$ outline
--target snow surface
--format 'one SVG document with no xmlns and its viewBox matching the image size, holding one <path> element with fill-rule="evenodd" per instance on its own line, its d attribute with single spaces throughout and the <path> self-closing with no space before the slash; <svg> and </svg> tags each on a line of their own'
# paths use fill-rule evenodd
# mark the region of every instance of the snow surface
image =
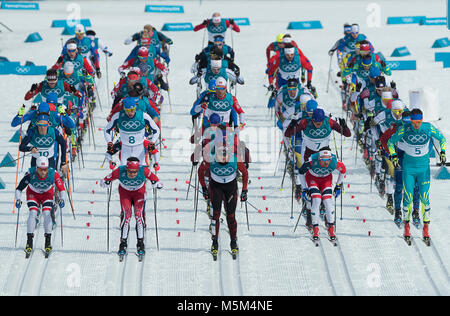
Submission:
<svg viewBox="0 0 450 316">
<path fill-rule="evenodd" d="M 295 219 L 290 219 L 290 183 L 287 179 L 284 191 L 279 190 L 284 164 L 283 158 L 274 177 L 280 137 L 266 111 L 265 47 L 281 32 L 290 32 L 314 66 L 313 84 L 317 87 L 320 105 L 337 115 L 341 114 L 339 94 L 333 85 L 326 94 L 329 59 L 327 51 L 342 34 L 343 22 L 357 22 L 376 48 L 388 57 L 396 47 L 407 46 L 412 55 L 403 59 L 417 59 L 418 70 L 392 73 L 402 97 L 407 103 L 409 89 L 431 87 L 439 91 L 439 111 L 443 119 L 435 124 L 450 138 L 448 71 L 434 61 L 433 41 L 449 34 L 444 26 L 386 26 L 386 16 L 424 15 L 431 17 L 445 16 L 445 1 L 416 1 L 377 1 L 381 9 L 381 27 L 367 27 L 369 1 L 198 1 L 168 2 L 184 5 L 185 14 L 152 14 L 144 12 L 145 2 L 127 1 L 79 1 L 82 18 L 89 18 L 98 35 L 114 54 L 109 60 L 109 87 L 118 79 L 117 68 L 132 48 L 123 44 L 124 39 L 150 23 L 160 30 L 164 22 L 192 22 L 195 26 L 217 10 L 225 17 L 250 17 L 251 26 L 241 26 L 241 34 L 233 33 L 236 60 L 247 83 L 237 88 L 237 98 L 245 110 L 248 122 L 245 132 L 254 160 L 250 168 L 249 200 L 261 213 L 249 206 L 250 232 L 246 227 L 245 209 L 237 208 L 239 254 L 237 262 L 231 259 L 225 220 L 221 227 L 219 261 L 213 262 L 209 252 L 210 244 L 209 221 L 200 198 L 196 233 L 194 229 L 193 193 L 186 197 L 190 168 L 189 157 L 191 148 L 187 141 L 191 131 L 191 121 L 187 113 L 195 97 L 195 88 L 188 85 L 193 58 L 202 48 L 202 32 L 166 32 L 175 41 L 171 51 L 170 75 L 172 115 L 169 111 L 166 93 L 162 133 L 168 148 L 163 153 L 159 175 L 166 187 L 159 192 L 157 216 L 160 250 L 156 248 L 153 202 L 150 189 L 147 206 L 147 255 L 144 263 L 139 263 L 133 253 L 135 242 L 134 227 L 130 233 L 130 254 L 124 263 L 119 263 L 116 253 L 119 242 L 119 205 L 116 182 L 111 204 L 110 252 L 106 252 L 106 192 L 95 183 L 110 171 L 100 168 L 105 148 L 102 131 L 95 130 L 96 149 L 86 141 L 84 145 L 86 169 L 79 171 L 76 160 L 74 193 L 76 221 L 68 207 L 64 208 L 64 248 L 61 247 L 59 227 L 54 234 L 54 252 L 48 261 L 37 251 L 28 262 L 24 258 L 27 209 L 21 209 L 18 246 L 14 248 L 16 214 L 11 214 L 16 168 L 0 168 L 0 176 L 7 188 L 0 191 L 0 295 L 450 295 L 449 274 L 450 252 L 446 232 L 450 223 L 448 215 L 450 202 L 449 181 L 432 180 L 431 190 L 432 222 L 430 230 L 433 246 L 428 248 L 420 241 L 421 231 L 412 228 L 413 246 L 408 247 L 384 206 L 385 202 L 375 192 L 370 194 L 369 174 L 361 159 L 355 162 L 351 139 L 344 140 L 344 161 L 348 170 L 343 201 L 343 220 L 338 206 L 337 233 L 341 247 L 335 248 L 323 237 L 321 247 L 315 248 L 309 239 L 309 234 L 302 224 L 293 234 L 299 208 L 296 204 Z M 52 65 L 60 53 L 62 28 L 50 28 L 52 19 L 66 19 L 68 2 L 40 1 L 41 11 L 0 11 L 0 20 L 15 31 L 0 33 L 0 54 L 12 60 L 31 60 L 37 65 Z M 16 158 L 17 144 L 8 142 L 15 131 L 10 124 L 31 84 L 42 80 L 41 76 L 9 76 L 0 76 L 0 88 L 3 106 L 0 122 L 1 159 L 8 151 Z M 107 105 L 105 60 L 102 59 L 103 78 L 98 82 L 103 110 L 95 109 L 95 128 L 106 126 Z M 321 19 L 324 29 L 305 31 L 285 31 L 289 21 Z M 24 43 L 26 35 L 38 31 L 44 40 L 36 43 Z M 36 234 L 36 249 L 43 246 L 43 227 Z M 325 238 L 325 229 L 321 224 L 321 233 Z M 432 166 L 432 176 L 438 171 Z M 226 41 L 232 42 L 229 32 Z"/>
</svg>

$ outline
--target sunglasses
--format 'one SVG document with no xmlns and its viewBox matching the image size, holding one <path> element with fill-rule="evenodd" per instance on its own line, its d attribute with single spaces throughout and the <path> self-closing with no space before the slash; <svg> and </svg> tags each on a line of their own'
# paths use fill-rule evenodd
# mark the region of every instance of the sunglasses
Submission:
<svg viewBox="0 0 450 316">
<path fill-rule="evenodd" d="M 214 89 L 221 91 L 226 90 L 226 87 L 217 87 Z"/>
<path fill-rule="evenodd" d="M 40 127 L 48 127 L 49 125 L 49 123 L 47 122 L 45 123 L 41 123 L 37 122 L 36 125 Z"/>
<path fill-rule="evenodd" d="M 67 52 L 71 53 L 76 52 L 77 52 L 77 49 L 68 49 Z"/>
<path fill-rule="evenodd" d="M 331 158 L 319 158 L 320 161 L 325 162 L 331 161 Z"/>
<path fill-rule="evenodd" d="M 287 87 L 287 90 L 290 91 L 297 90 L 297 87 Z"/>
<path fill-rule="evenodd" d="M 399 110 L 392 110 L 393 113 L 397 115 L 404 113 L 403 112 L 403 110 L 401 109 Z"/>
<path fill-rule="evenodd" d="M 132 107 L 134 108 L 124 109 L 124 111 L 129 113 L 135 111 L 136 109 L 136 107 Z"/>
<path fill-rule="evenodd" d="M 423 120 L 410 120 L 411 123 L 418 124 L 423 122 Z"/>
<path fill-rule="evenodd" d="M 138 56 L 139 61 L 140 60 L 144 60 L 148 59 L 148 57 L 142 56 Z"/>
</svg>

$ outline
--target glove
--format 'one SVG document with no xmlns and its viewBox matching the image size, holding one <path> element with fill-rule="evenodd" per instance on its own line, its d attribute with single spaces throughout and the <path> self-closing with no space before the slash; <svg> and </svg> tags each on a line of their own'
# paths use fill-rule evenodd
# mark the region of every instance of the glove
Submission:
<svg viewBox="0 0 450 316">
<path fill-rule="evenodd" d="M 247 196 L 248 190 L 242 190 L 240 198 L 241 202 L 246 202 L 247 200 Z"/>
<path fill-rule="evenodd" d="M 152 181 L 152 187 L 158 189 L 162 189 L 163 187 L 163 183 L 160 181 L 153 183 Z"/>
<path fill-rule="evenodd" d="M 307 82 L 307 87 L 310 91 L 312 88 L 311 82 L 309 79 Z"/>
<path fill-rule="evenodd" d="M 17 209 L 21 209 L 20 208 L 22 204 L 22 202 L 19 198 L 18 200 L 16 200 L 15 206 Z"/>
<path fill-rule="evenodd" d="M 101 77 L 101 72 L 99 68 L 96 68 L 96 70 L 97 78 L 100 79 Z"/>
<path fill-rule="evenodd" d="M 446 162 L 446 155 L 444 150 L 443 149 L 440 153 L 440 160 L 442 165 L 444 165 Z"/>
<path fill-rule="evenodd" d="M 168 45 L 172 45 L 173 43 L 174 42 L 170 39 L 167 39 L 166 42 Z"/>
<path fill-rule="evenodd" d="M 386 64 L 384 60 L 382 60 L 381 59 L 380 64 L 382 67 L 382 68 L 386 68 Z"/>
<path fill-rule="evenodd" d="M 347 128 L 347 126 L 346 122 L 344 118 L 339 118 L 339 125 L 341 126 L 343 130 Z"/>
<path fill-rule="evenodd" d="M 391 80 L 390 85 L 392 89 L 396 89 L 396 84 L 393 80 L 392 82 Z"/>
<path fill-rule="evenodd" d="M 18 116 L 21 117 L 25 114 L 25 106 L 23 106 L 19 109 Z"/>
<path fill-rule="evenodd" d="M 355 91 L 356 90 L 358 92 L 360 92 L 362 87 L 362 83 L 360 82 L 359 81 L 356 85 Z"/>
<path fill-rule="evenodd" d="M 66 113 L 65 109 L 63 105 L 59 105 L 61 106 L 58 106 L 58 113 L 62 115 L 66 114 Z"/>
<path fill-rule="evenodd" d="M 202 25 L 206 25 L 204 26 L 208 25 L 208 21 L 206 18 L 202 23 Z"/>
<path fill-rule="evenodd" d="M 125 45 L 128 45 L 132 43 L 132 39 L 131 38 L 127 38 L 124 42 Z"/>
<path fill-rule="evenodd" d="M 108 56 L 108 57 L 112 56 L 112 53 L 107 50 L 107 48 L 106 46 L 103 50 L 104 54 Z"/>
<path fill-rule="evenodd" d="M 89 99 L 90 98 L 93 98 L 94 96 L 94 92 L 91 86 L 89 86 L 87 90 L 88 94 Z"/>
<path fill-rule="evenodd" d="M 340 196 L 342 191 L 342 183 L 340 184 L 336 184 L 335 189 L 334 187 L 333 193 L 335 197 L 336 198 Z"/>
<path fill-rule="evenodd" d="M 108 142 L 107 147 L 107 152 L 112 155 L 113 153 L 114 155 L 114 144 L 112 142 Z"/>
<path fill-rule="evenodd" d="M 150 142 L 147 148 L 147 149 L 149 152 L 153 152 L 156 148 L 154 143 Z"/>
<path fill-rule="evenodd" d="M 121 71 L 119 73 L 121 78 L 125 78 L 126 76 L 125 72 Z"/>
<path fill-rule="evenodd" d="M 64 208 L 65 204 L 64 199 L 60 199 L 58 203 L 60 208 Z"/>
<path fill-rule="evenodd" d="M 34 85 L 33 83 L 30 89 L 31 92 L 36 90 L 38 88 L 38 84 L 34 83 Z"/>
<path fill-rule="evenodd" d="M 399 169 L 400 168 L 399 159 L 397 155 L 398 154 L 394 154 L 390 156 L 390 159 L 393 164 L 395 168 L 395 169 Z"/>
<path fill-rule="evenodd" d="M 232 25 L 236 24 L 235 23 L 233 19 L 229 19 L 229 23 Z"/>
<path fill-rule="evenodd" d="M 334 52 L 334 50 L 329 50 L 328 54 L 329 56 L 333 56 Z"/>
<path fill-rule="evenodd" d="M 105 188 L 109 187 L 109 186 L 111 183 L 111 181 L 102 179 L 100 182 L 100 186 L 103 188 Z"/>
<path fill-rule="evenodd" d="M 207 187 L 202 187 L 202 193 L 205 200 L 209 200 L 209 195 Z"/>
<path fill-rule="evenodd" d="M 204 102 L 201 104 L 201 108 L 203 109 L 207 109 L 208 107 L 208 103 Z"/>
<path fill-rule="evenodd" d="M 272 92 L 276 89 L 275 88 L 273 84 L 270 84 L 268 87 L 268 91 Z"/>
<path fill-rule="evenodd" d="M 78 90 L 72 85 L 70 85 L 70 92 L 74 94 L 78 92 Z"/>
</svg>

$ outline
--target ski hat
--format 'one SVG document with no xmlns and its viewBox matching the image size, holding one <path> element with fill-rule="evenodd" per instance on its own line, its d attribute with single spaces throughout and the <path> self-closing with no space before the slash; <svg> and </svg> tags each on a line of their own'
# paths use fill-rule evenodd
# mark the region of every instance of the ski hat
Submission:
<svg viewBox="0 0 450 316">
<path fill-rule="evenodd" d="M 222 42 L 224 41 L 224 37 L 221 35 L 217 35 L 215 36 L 214 37 L 214 42 Z"/>
<path fill-rule="evenodd" d="M 371 78 L 375 78 L 380 76 L 381 74 L 381 72 L 379 68 L 375 66 L 372 66 L 370 69 L 369 73 L 369 77 Z"/>
<path fill-rule="evenodd" d="M 74 65 L 71 61 L 67 61 L 64 65 L 63 68 L 63 72 L 66 74 L 72 74 L 74 71 Z"/>
<path fill-rule="evenodd" d="M 402 121 L 405 122 L 410 122 L 410 117 L 411 113 L 408 109 L 404 109 L 406 110 L 402 113 Z"/>
<path fill-rule="evenodd" d="M 132 97 L 128 97 L 123 100 L 123 109 L 126 110 L 131 110 L 136 108 L 137 106 L 137 98 Z"/>
<path fill-rule="evenodd" d="M 276 42 L 278 43 L 282 43 L 283 41 L 284 34 L 283 33 L 279 33 L 276 37 Z"/>
<path fill-rule="evenodd" d="M 352 28 L 350 24 L 349 23 L 345 23 L 343 27 L 344 27 L 344 34 L 350 33 L 351 32 L 351 28 Z"/>
<path fill-rule="evenodd" d="M 322 122 L 323 122 L 325 118 L 325 114 L 323 109 L 317 108 L 313 111 L 312 118 L 312 120 L 317 123 Z"/>
<path fill-rule="evenodd" d="M 288 44 L 290 44 L 292 42 L 292 38 L 289 36 L 285 36 L 289 34 L 286 34 L 283 38 L 283 43 Z"/>
<path fill-rule="evenodd" d="M 93 30 L 87 30 L 86 33 L 87 36 L 94 36 L 95 38 L 96 32 Z"/>
<path fill-rule="evenodd" d="M 48 169 L 49 167 L 49 162 L 48 158 L 44 156 L 41 156 L 36 159 L 36 167 L 42 169 Z"/>
<path fill-rule="evenodd" d="M 49 113 L 50 109 L 49 104 L 46 102 L 41 102 L 38 107 L 38 113 Z M 47 95 L 50 96 L 50 95 L 51 94 Z M 47 99 L 48 101 L 48 96 Z"/>
<path fill-rule="evenodd" d="M 382 91 L 381 98 L 385 100 L 389 100 L 393 99 L 392 92 L 390 91 Z"/>
<path fill-rule="evenodd" d="M 211 68 L 222 68 L 222 60 L 211 60 Z"/>
<path fill-rule="evenodd" d="M 295 78 L 291 78 L 289 79 L 288 79 L 287 83 L 287 87 L 291 87 L 291 88 L 293 87 L 297 88 L 298 86 L 298 80 Z"/>
<path fill-rule="evenodd" d="M 67 51 L 72 51 L 77 50 L 77 44 L 73 42 L 69 43 L 66 46 Z"/>
<path fill-rule="evenodd" d="M 216 88 L 216 79 L 211 79 L 208 83 L 208 91 L 211 92 L 215 92 Z"/>
<path fill-rule="evenodd" d="M 36 122 L 42 121 L 49 122 L 49 116 L 46 114 L 41 114 L 39 115 L 38 116 Z M 48 104 L 47 105 L 48 107 Z"/>
<path fill-rule="evenodd" d="M 129 157 L 127 160 L 126 169 L 129 170 L 139 170 L 140 165 L 139 164 L 139 159 L 135 157 Z"/>
<path fill-rule="evenodd" d="M 57 93 L 56 93 L 53 91 L 49 93 L 46 98 L 47 103 L 44 104 L 50 103 L 53 104 L 57 104 L 58 102 L 58 97 Z"/>
<path fill-rule="evenodd" d="M 295 52 L 295 48 L 293 47 L 289 47 L 291 48 L 284 48 L 284 53 L 287 55 L 293 55 Z"/>
<path fill-rule="evenodd" d="M 212 22 L 215 23 L 220 23 L 221 21 L 221 17 L 219 13 L 214 13 L 212 17 Z"/>
<path fill-rule="evenodd" d="M 331 160 L 332 158 L 332 154 L 330 150 L 326 149 L 319 151 L 319 159 L 322 160 Z"/>
<path fill-rule="evenodd" d="M 136 72 L 140 77 L 141 73 L 141 69 L 138 67 L 132 67 L 130 71 L 133 71 Z"/>
<path fill-rule="evenodd" d="M 85 32 L 85 30 L 84 25 L 80 24 L 77 24 L 75 27 L 75 34 L 84 34 Z"/>
<path fill-rule="evenodd" d="M 358 34 L 360 30 L 359 25 L 355 23 L 356 24 L 352 24 L 351 27 L 351 33 L 356 34 Z"/>
<path fill-rule="evenodd" d="M 360 45 L 360 51 L 369 52 L 370 52 L 370 44 L 368 42 L 364 41 L 365 42 L 361 42 Z"/>
<path fill-rule="evenodd" d="M 220 77 L 216 78 L 215 82 L 216 84 L 216 88 L 219 87 L 227 87 L 227 83 L 226 79 L 222 77 Z"/>
<path fill-rule="evenodd" d="M 310 99 L 310 100 L 306 102 L 306 111 L 310 113 L 317 109 L 318 105 L 317 101 L 313 99 Z"/>
<path fill-rule="evenodd" d="M 392 110 L 403 110 L 405 107 L 403 101 L 399 99 L 396 99 L 392 101 Z"/>
<path fill-rule="evenodd" d="M 410 120 L 413 121 L 422 121 L 423 119 L 423 113 L 420 109 L 416 108 L 411 111 Z"/>
<path fill-rule="evenodd" d="M 210 124 L 212 124 L 216 125 L 221 123 L 221 117 L 216 113 L 212 113 L 209 117 Z"/>
<path fill-rule="evenodd" d="M 149 51 L 147 47 L 143 46 L 144 47 L 140 47 L 138 51 L 138 57 L 142 57 L 147 58 L 149 55 Z"/>
</svg>

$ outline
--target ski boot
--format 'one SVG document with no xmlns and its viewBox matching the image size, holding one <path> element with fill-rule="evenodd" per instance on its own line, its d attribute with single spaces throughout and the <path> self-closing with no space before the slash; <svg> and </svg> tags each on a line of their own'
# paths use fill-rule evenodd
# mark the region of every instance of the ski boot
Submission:
<svg viewBox="0 0 450 316">
<path fill-rule="evenodd" d="M 45 258 L 48 258 L 52 250 L 51 241 L 51 234 L 46 234 L 48 233 L 44 234 L 45 238 L 45 244 L 44 248 Z"/>
<path fill-rule="evenodd" d="M 33 240 L 34 234 L 32 233 L 28 233 L 27 236 L 27 242 L 25 248 L 26 258 L 29 258 L 31 254 L 33 251 Z"/>
<path fill-rule="evenodd" d="M 410 247 L 411 244 L 411 239 L 410 228 L 409 221 L 405 221 L 404 224 L 404 232 L 403 236 L 406 242 Z"/>
<path fill-rule="evenodd" d="M 218 250 L 218 242 L 217 238 L 213 238 L 212 240 L 211 253 L 213 257 L 214 262 L 215 261 L 217 260 Z"/>
<path fill-rule="evenodd" d="M 122 238 L 119 247 L 118 256 L 119 254 L 119 261 L 122 262 L 124 257 L 127 253 L 127 240 Z"/>
<path fill-rule="evenodd" d="M 154 163 L 153 166 L 153 167 L 155 171 L 159 171 L 160 169 L 160 167 L 158 163 Z"/>
<path fill-rule="evenodd" d="M 137 254 L 139 258 L 139 261 L 143 261 L 142 260 L 145 254 L 145 246 L 142 238 L 138 238 L 137 245 Z"/>
<path fill-rule="evenodd" d="M 413 224 L 416 228 L 420 228 L 420 220 L 419 211 L 417 210 L 413 210 L 412 214 Z"/>
<path fill-rule="evenodd" d="M 394 211 L 394 206 L 393 195 L 391 194 L 387 194 L 387 197 L 386 208 L 391 215 L 393 215 Z"/>
<path fill-rule="evenodd" d="M 320 246 L 319 245 L 319 228 L 318 226 L 314 226 L 312 229 L 312 234 L 313 234 L 311 238 L 316 247 Z"/>
<path fill-rule="evenodd" d="M 423 240 L 428 247 L 429 245 L 430 247 L 431 243 L 429 232 L 429 222 L 425 223 L 424 222 L 423 229 Z"/>
<path fill-rule="evenodd" d="M 395 224 L 400 228 L 402 221 L 402 213 L 401 209 L 396 209 L 395 211 L 394 220 Z"/>
<path fill-rule="evenodd" d="M 330 242 L 333 243 L 334 246 L 337 246 L 337 238 L 334 231 L 334 224 L 332 223 L 328 223 L 328 233 Z"/>
<path fill-rule="evenodd" d="M 295 188 L 295 199 L 299 202 L 302 198 L 302 190 L 301 185 L 296 185 Z"/>
<path fill-rule="evenodd" d="M 238 244 L 237 246 L 237 241 L 232 239 L 230 243 L 230 246 L 232 254 L 233 259 L 235 260 L 239 251 Z"/>
<path fill-rule="evenodd" d="M 313 231 L 312 218 L 311 214 L 311 210 L 306 209 L 306 221 L 305 225 L 310 232 L 312 232 Z"/>
</svg>

